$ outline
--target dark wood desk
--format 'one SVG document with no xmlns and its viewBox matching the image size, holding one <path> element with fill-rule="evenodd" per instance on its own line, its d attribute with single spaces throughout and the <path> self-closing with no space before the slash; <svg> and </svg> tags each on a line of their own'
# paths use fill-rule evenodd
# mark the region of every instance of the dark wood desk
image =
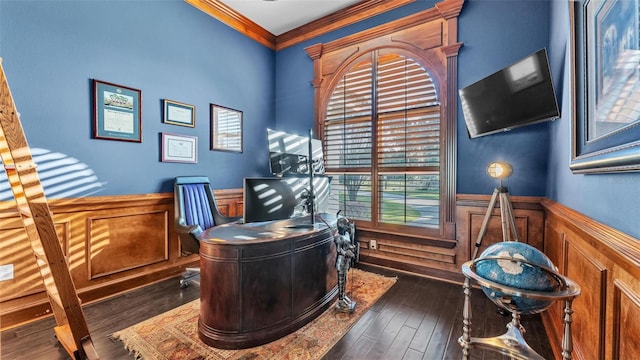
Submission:
<svg viewBox="0 0 640 360">
<path fill-rule="evenodd" d="M 327 214 L 319 214 L 331 227 L 318 220 L 312 229 L 308 217 L 278 221 L 244 224 L 225 224 L 208 230 L 201 234 L 200 255 L 201 282 L 200 311 L 198 326 L 200 339 L 208 345 L 225 349 L 237 349 L 257 346 L 275 340 L 296 330 L 315 318 L 329 306 L 337 293 L 337 275 L 335 267 L 336 251 L 333 235 L 335 231 L 336 216 Z"/>
</svg>

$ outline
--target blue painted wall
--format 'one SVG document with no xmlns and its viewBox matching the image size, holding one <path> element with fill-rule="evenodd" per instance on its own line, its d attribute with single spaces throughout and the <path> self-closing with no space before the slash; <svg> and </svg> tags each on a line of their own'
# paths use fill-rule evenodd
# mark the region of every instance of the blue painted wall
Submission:
<svg viewBox="0 0 640 360">
<path fill-rule="evenodd" d="M 274 52 L 180 0 L 148 1 L 0 1 L 0 55 L 30 146 L 55 157 L 79 164 L 83 171 L 93 172 L 96 184 L 88 194 L 97 195 L 138 194 L 172 191 L 172 180 L 174 176 L 198 174 L 211 176 L 214 188 L 241 188 L 244 176 L 266 175 L 268 171 L 265 128 L 274 125 Z M 93 78 L 142 90 L 143 143 L 138 143 L 92 139 L 92 91 L 91 82 Z M 243 154 L 209 151 L 210 131 L 209 108 L 211 102 L 244 111 L 244 150 Z M 160 163 L 160 132 L 198 136 L 198 164 Z M 196 128 L 163 124 L 161 102 L 164 98 L 196 105 Z M 58 175 L 50 175 L 49 182 L 66 172 L 64 166 L 58 163 Z M 44 186 L 48 196 L 65 193 L 55 193 L 52 186 Z"/>
<path fill-rule="evenodd" d="M 212 177 L 215 188 L 240 188 L 243 177 L 268 175 L 265 128 L 270 127 L 304 135 L 313 125 L 313 63 L 304 50 L 306 46 L 333 40 L 432 7 L 435 1 L 420 0 L 403 7 L 275 53 L 180 0 L 148 1 L 0 1 L 0 55 L 31 147 L 36 148 L 39 158 L 46 159 L 54 170 L 47 191 L 55 187 L 56 158 L 90 173 L 97 186 L 89 193 L 97 195 L 137 194 L 171 191 L 171 179 L 177 175 L 202 174 Z M 464 43 L 459 55 L 459 87 L 465 86 L 543 47 L 547 47 L 562 113 L 559 120 L 476 139 L 468 139 L 461 111 L 458 107 L 458 193 L 489 194 L 495 185 L 485 174 L 485 165 L 496 159 L 510 161 L 516 169 L 508 184 L 512 195 L 546 196 L 640 239 L 640 173 L 604 175 L 573 175 L 569 170 L 571 105 L 568 61 L 568 10 L 566 1 L 530 0 L 470 0 L 465 3 L 459 21 L 459 40 Z M 92 139 L 91 82 L 94 78 L 140 89 L 143 95 L 143 143 L 134 143 Z M 244 154 L 235 154 L 209 151 L 209 102 L 244 110 Z M 199 136 L 198 165 L 160 163 L 160 132 Z M 191 128 L 162 124 L 161 102 L 163 98 L 186 102 L 197 106 L 196 128 Z"/>
<path fill-rule="evenodd" d="M 564 1 L 532 0 L 495 0 L 490 1 L 472 0 L 466 1 L 459 19 L 459 40 L 464 43 L 459 54 L 458 87 L 464 87 L 544 47 L 548 49 L 551 71 L 562 116 L 557 120 L 475 139 L 468 139 L 461 108 L 458 108 L 458 159 L 457 194 L 490 194 L 496 184 L 485 175 L 486 164 L 495 160 L 505 160 L 514 165 L 514 173 L 507 183 L 511 194 L 523 196 L 545 196 L 635 237 L 640 239 L 640 173 L 597 175 L 573 175 L 569 169 L 571 138 L 570 128 L 571 114 L 569 51 L 569 26 L 568 3 Z M 313 63 L 304 51 L 304 47 L 323 42 L 327 42 L 433 6 L 432 1 L 417 1 L 415 3 L 281 51 L 276 54 L 276 123 L 278 128 L 302 134 L 313 125 L 313 89 L 310 83 L 313 77 Z"/>
<path fill-rule="evenodd" d="M 472 0 L 465 3 L 459 21 L 459 41 L 465 43 L 459 54 L 458 86 L 463 87 L 484 77 L 542 48 L 548 47 L 549 37 L 549 3 L 545 1 L 488 1 Z M 468 138 L 461 107 L 458 107 L 458 168 L 457 193 L 490 194 L 497 184 L 486 176 L 486 167 L 491 161 L 504 160 L 514 164 L 514 174 L 508 185 L 513 195 L 544 196 L 546 189 L 549 135 L 549 123 L 544 123 L 514 130 L 510 132 L 473 139 Z M 278 129 L 303 134 L 313 126 L 313 63 L 303 49 L 313 44 L 327 42 L 434 6 L 434 1 L 417 1 L 406 6 L 280 51 L 276 55 L 276 122 Z"/>
<path fill-rule="evenodd" d="M 549 4 L 545 1 L 467 1 L 463 9 L 459 21 L 459 40 L 464 43 L 459 55 L 459 64 L 458 71 L 460 88 L 476 81 L 521 59 L 542 48 L 548 47 L 549 35 Z M 506 183 L 512 195 L 527 196 L 541 196 L 545 195 L 549 135 L 548 122 L 515 129 L 505 133 L 500 133 L 473 139 L 468 138 L 460 105 L 458 104 L 458 181 L 457 192 L 465 194 L 489 194 L 497 184 L 486 175 L 486 167 L 491 161 L 500 160 L 509 162 L 513 167 L 513 174 Z"/>
<path fill-rule="evenodd" d="M 562 96 L 559 100 L 561 104 L 562 118 L 551 125 L 549 165 L 547 180 L 547 197 L 582 213 L 596 220 L 626 233 L 640 240 L 640 172 L 611 174 L 583 175 L 572 174 L 569 168 L 571 153 L 571 128 L 572 114 L 570 53 L 569 8 L 566 2 L 552 2 L 551 43 L 551 51 L 554 56 L 554 66 L 562 69 Z"/>
</svg>

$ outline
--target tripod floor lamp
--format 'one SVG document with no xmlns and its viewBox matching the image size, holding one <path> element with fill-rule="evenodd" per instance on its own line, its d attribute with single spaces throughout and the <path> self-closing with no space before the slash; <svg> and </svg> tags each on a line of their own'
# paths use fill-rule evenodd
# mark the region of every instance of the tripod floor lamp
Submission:
<svg viewBox="0 0 640 360">
<path fill-rule="evenodd" d="M 472 260 L 476 258 L 482 239 L 486 232 L 488 223 L 492 212 L 499 198 L 500 211 L 502 226 L 503 241 L 519 241 L 515 224 L 512 205 L 509 196 L 507 187 L 503 185 L 503 180 L 509 177 L 512 173 L 512 167 L 507 162 L 493 162 L 488 165 L 487 172 L 489 176 L 500 181 L 499 185 L 494 190 L 476 241 L 474 250 Z"/>
</svg>

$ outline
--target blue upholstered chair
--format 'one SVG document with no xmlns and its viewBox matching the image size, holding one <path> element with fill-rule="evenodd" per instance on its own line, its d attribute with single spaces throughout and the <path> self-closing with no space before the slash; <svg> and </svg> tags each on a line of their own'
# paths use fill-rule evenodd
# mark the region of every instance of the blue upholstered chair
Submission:
<svg viewBox="0 0 640 360">
<path fill-rule="evenodd" d="M 174 191 L 175 229 L 179 236 L 183 255 L 195 254 L 199 252 L 199 241 L 198 236 L 204 231 L 214 226 L 232 222 L 237 222 L 241 220 L 241 217 L 228 217 L 221 214 L 218 209 L 208 176 L 182 176 L 175 178 Z M 180 283 L 181 287 L 185 287 L 189 285 L 190 281 L 199 274 L 199 269 L 190 268 L 184 273 Z"/>
</svg>

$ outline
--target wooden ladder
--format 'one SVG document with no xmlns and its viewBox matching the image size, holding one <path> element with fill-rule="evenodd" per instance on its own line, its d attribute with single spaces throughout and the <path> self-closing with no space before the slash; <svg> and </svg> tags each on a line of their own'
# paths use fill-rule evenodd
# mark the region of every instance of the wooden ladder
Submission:
<svg viewBox="0 0 640 360">
<path fill-rule="evenodd" d="M 92 342 L 86 322 L 66 260 L 60 244 L 50 210 L 32 158 L 31 153 L 8 84 L 0 58 L 0 133 L 0 158 L 3 164 L 24 226 L 38 265 L 57 324 L 54 330 L 58 340 L 74 360 L 99 359 Z"/>
</svg>

